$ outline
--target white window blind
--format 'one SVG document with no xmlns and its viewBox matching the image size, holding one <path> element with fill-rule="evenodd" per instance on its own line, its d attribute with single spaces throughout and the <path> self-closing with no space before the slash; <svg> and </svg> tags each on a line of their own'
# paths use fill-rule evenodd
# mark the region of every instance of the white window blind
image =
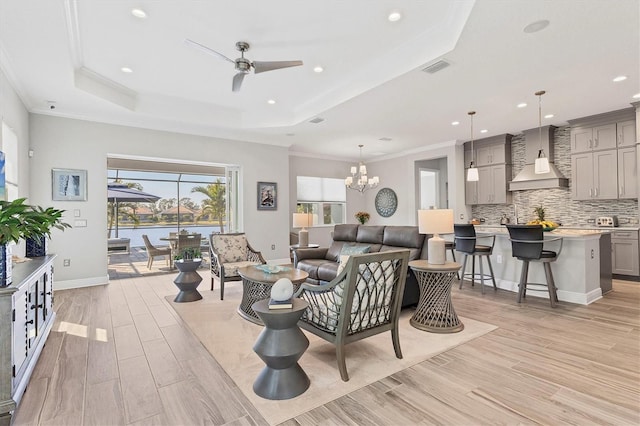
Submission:
<svg viewBox="0 0 640 426">
<path fill-rule="evenodd" d="M 297 176 L 297 198 L 298 202 L 313 201 L 342 202 L 346 202 L 346 189 L 343 179 L 315 177 Z"/>
</svg>

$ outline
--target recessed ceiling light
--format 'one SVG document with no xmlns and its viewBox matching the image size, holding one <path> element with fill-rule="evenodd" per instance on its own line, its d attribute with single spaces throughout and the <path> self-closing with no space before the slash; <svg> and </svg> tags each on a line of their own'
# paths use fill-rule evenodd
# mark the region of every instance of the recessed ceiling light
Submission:
<svg viewBox="0 0 640 426">
<path fill-rule="evenodd" d="M 269 99 L 267 102 L 268 104 L 273 105 L 277 102 L 276 101 L 272 99 Z"/>
<path fill-rule="evenodd" d="M 483 134 L 488 132 L 488 130 L 487 129 L 484 129 L 480 130 L 480 133 L 484 133 Z"/>
<path fill-rule="evenodd" d="M 456 126 L 460 124 L 459 121 L 455 121 L 451 122 L 452 127 L 453 126 Z"/>
<path fill-rule="evenodd" d="M 131 10 L 132 15 L 138 18 L 139 18 L 143 19 L 147 17 L 147 15 L 145 11 L 141 9 L 137 8 L 135 8 Z"/>
<path fill-rule="evenodd" d="M 522 102 L 524 103 L 520 103 L 516 106 L 519 108 L 523 108 L 527 106 L 527 103 L 526 103 Z"/>
<path fill-rule="evenodd" d="M 314 72 L 318 73 L 322 73 L 324 70 L 322 66 L 315 66 L 313 69 Z"/>
<path fill-rule="evenodd" d="M 640 99 L 640 93 L 638 93 L 634 95 L 631 97 L 635 99 Z"/>
<path fill-rule="evenodd" d="M 621 75 L 616 77 L 613 80 L 613 82 L 619 82 L 623 81 L 627 79 L 627 76 Z"/>
<path fill-rule="evenodd" d="M 123 73 L 131 73 L 134 71 L 131 68 L 127 67 L 122 67 L 121 70 Z"/>
<path fill-rule="evenodd" d="M 548 114 L 544 116 L 544 118 L 549 119 L 554 117 L 554 114 Z"/>
<path fill-rule="evenodd" d="M 549 25 L 550 21 L 546 20 L 540 20 L 529 24 L 528 25 L 524 27 L 523 31 L 526 33 L 534 33 L 540 31 L 544 29 Z"/>
<path fill-rule="evenodd" d="M 402 17 L 401 13 L 397 11 L 394 11 L 388 15 L 388 20 L 391 22 L 395 22 L 399 21 Z"/>
</svg>

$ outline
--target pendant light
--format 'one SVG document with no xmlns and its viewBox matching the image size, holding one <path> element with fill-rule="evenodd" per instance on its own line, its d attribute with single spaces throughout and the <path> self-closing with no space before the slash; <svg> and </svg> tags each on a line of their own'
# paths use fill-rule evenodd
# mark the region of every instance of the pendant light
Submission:
<svg viewBox="0 0 640 426">
<path fill-rule="evenodd" d="M 543 90 L 535 93 L 535 95 L 539 97 L 539 147 L 538 155 L 535 161 L 535 166 L 534 170 L 535 174 L 544 174 L 550 172 L 549 160 L 546 156 L 542 147 L 542 125 L 541 102 L 541 98 L 546 92 Z"/>
<path fill-rule="evenodd" d="M 474 148 L 473 131 L 473 117 L 476 113 L 475 111 L 471 111 L 467 113 L 469 114 L 471 121 L 471 159 L 470 166 L 467 172 L 467 181 L 471 182 L 479 181 L 479 176 L 478 171 L 474 164 L 475 152 Z"/>
</svg>

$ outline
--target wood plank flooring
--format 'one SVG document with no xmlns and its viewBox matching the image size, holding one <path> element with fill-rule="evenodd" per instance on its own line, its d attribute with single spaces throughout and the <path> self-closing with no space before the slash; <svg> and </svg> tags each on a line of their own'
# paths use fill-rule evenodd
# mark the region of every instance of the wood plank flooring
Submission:
<svg viewBox="0 0 640 426">
<path fill-rule="evenodd" d="M 487 289 L 483 297 L 478 286 L 452 290 L 457 314 L 500 326 L 497 330 L 285 422 L 284 426 L 311 425 L 542 424 L 589 424 L 640 425 L 640 284 L 614 280 L 614 290 L 590 306 L 561 303 L 551 310 L 547 300 L 529 297 L 519 306 L 514 293 Z M 13 425 L 262 425 L 267 424 L 222 369 L 184 325 L 163 297 L 177 293 L 170 274 L 119 279 L 103 286 L 55 292 L 56 322 L 15 416 Z"/>
</svg>

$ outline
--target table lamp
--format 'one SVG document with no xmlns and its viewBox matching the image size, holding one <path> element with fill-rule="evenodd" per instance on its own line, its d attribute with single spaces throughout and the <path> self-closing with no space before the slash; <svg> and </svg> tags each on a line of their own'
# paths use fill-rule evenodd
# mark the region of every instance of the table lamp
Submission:
<svg viewBox="0 0 640 426">
<path fill-rule="evenodd" d="M 305 228 L 312 224 L 313 216 L 308 213 L 293 213 L 293 228 L 302 228 L 299 232 L 299 247 L 307 247 L 309 241 L 308 236 L 308 232 Z"/>
<path fill-rule="evenodd" d="M 449 209 L 433 209 L 429 210 L 418 210 L 419 233 L 424 234 L 434 234 L 428 241 L 428 262 L 431 264 L 441 265 L 446 263 L 445 240 L 440 237 L 439 234 L 452 233 L 454 218 L 453 210 Z"/>
</svg>

